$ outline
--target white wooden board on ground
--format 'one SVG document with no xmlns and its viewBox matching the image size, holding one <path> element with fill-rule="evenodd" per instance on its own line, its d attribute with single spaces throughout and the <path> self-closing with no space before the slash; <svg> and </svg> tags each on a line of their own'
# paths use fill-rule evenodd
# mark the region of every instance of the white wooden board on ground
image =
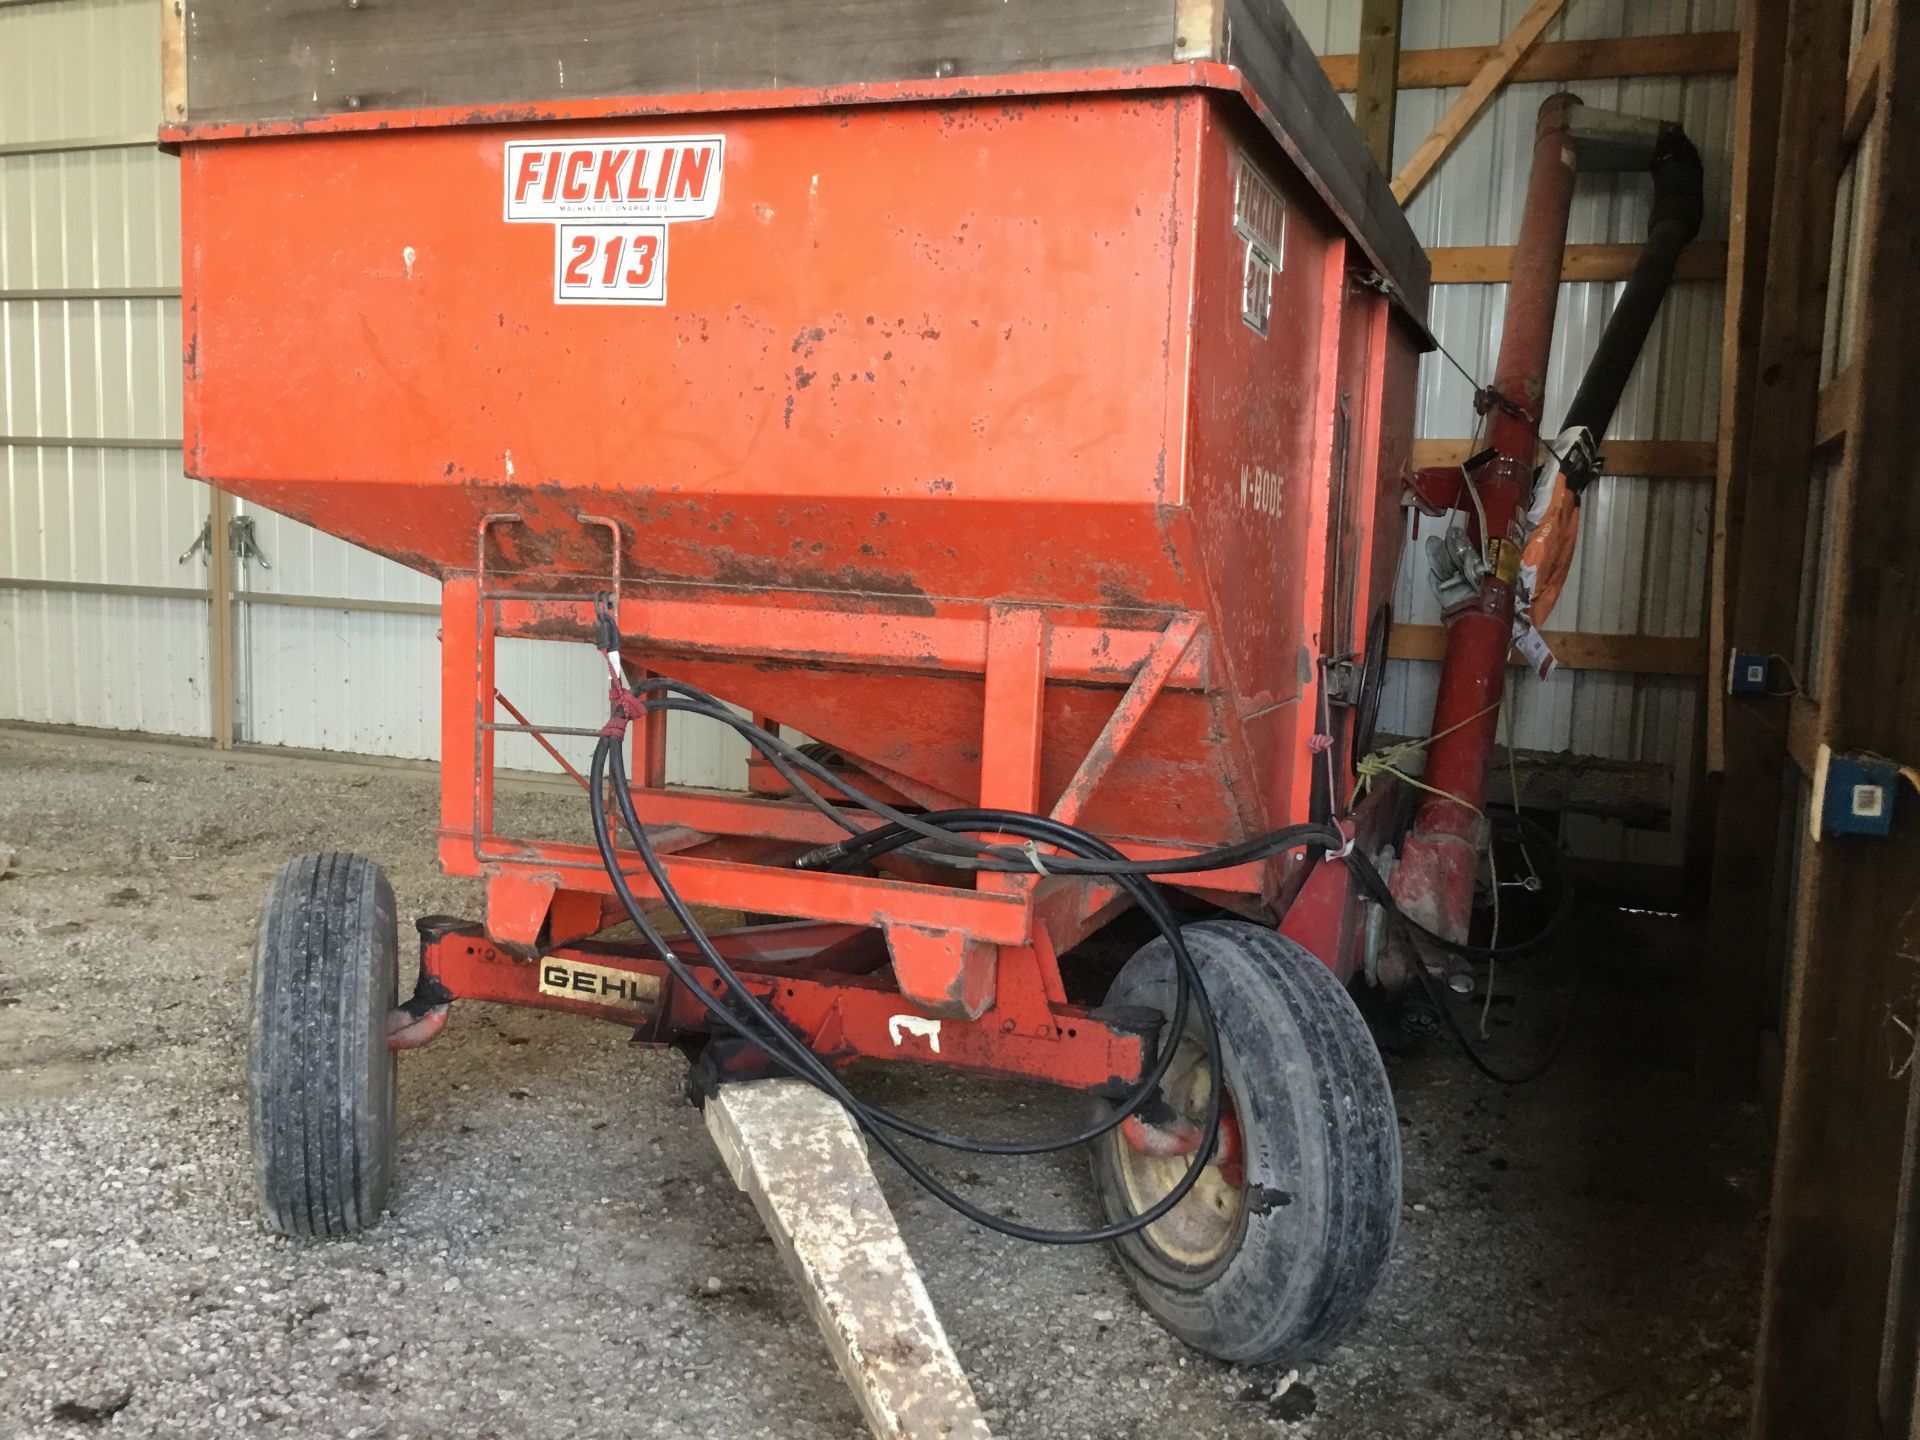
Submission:
<svg viewBox="0 0 1920 1440">
<path fill-rule="evenodd" d="M 704 1108 L 709 1130 L 734 1181 L 749 1195 L 802 1291 L 873 1433 L 884 1440 L 992 1440 L 991 1434 L 870 1166 L 864 1140 L 852 1119 L 837 1102 L 801 1080 L 771 1079 L 722 1086 Z"/>
</svg>

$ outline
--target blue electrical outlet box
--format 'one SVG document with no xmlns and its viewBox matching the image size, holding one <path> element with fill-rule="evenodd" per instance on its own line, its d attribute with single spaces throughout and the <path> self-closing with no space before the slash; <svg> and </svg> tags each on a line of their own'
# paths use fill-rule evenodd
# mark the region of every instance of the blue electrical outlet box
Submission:
<svg viewBox="0 0 1920 1440">
<path fill-rule="evenodd" d="M 1842 834 L 1885 836 L 1890 833 L 1895 799 L 1902 779 L 1898 764 L 1875 756 L 1834 752 L 1824 744 L 1817 752 L 1809 809 L 1810 832 L 1815 840 Z"/>
<path fill-rule="evenodd" d="M 1733 694 L 1763 694 L 1771 692 L 1771 655 L 1740 652 L 1735 649 L 1730 656 L 1728 691 Z"/>
</svg>

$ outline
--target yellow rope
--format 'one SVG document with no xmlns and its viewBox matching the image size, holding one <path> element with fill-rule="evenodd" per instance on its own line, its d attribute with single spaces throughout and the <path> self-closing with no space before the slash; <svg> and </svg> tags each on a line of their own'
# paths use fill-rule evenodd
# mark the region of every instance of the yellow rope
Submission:
<svg viewBox="0 0 1920 1440">
<path fill-rule="evenodd" d="M 1497 700 L 1480 710 L 1430 737 L 1406 741 L 1363 756 L 1356 764 L 1356 781 L 1349 803 L 1350 810 L 1362 794 L 1369 793 L 1373 780 L 1383 774 L 1392 775 L 1415 788 L 1461 805 L 1478 815 L 1484 814 L 1479 807 L 1461 797 L 1429 784 L 1399 768 L 1402 761 L 1424 750 L 1437 740 L 1471 724 L 1498 708 L 1502 702 Z"/>
</svg>

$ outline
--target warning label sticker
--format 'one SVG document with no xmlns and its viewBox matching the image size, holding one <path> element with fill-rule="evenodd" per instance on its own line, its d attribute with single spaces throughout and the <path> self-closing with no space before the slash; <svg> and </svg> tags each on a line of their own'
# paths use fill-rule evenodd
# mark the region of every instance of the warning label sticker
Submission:
<svg viewBox="0 0 1920 1440">
<path fill-rule="evenodd" d="M 711 219 L 718 211 L 724 162 L 724 136 L 671 136 L 667 137 L 510 142 L 505 146 L 503 218 L 509 223 L 550 223 L 555 231 L 553 298 L 559 304 L 663 305 L 667 297 L 668 232 L 671 224 Z"/>
</svg>

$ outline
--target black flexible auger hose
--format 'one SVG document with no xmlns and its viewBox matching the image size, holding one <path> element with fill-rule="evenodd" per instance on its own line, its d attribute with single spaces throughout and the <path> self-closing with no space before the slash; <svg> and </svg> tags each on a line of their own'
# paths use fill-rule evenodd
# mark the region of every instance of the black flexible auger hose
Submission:
<svg viewBox="0 0 1920 1440">
<path fill-rule="evenodd" d="M 633 688 L 636 695 L 659 694 L 642 702 L 647 711 L 679 711 L 705 716 L 732 727 L 761 752 L 804 800 L 850 833 L 848 840 L 820 847 L 795 861 L 796 869 L 837 869 L 865 862 L 868 845 L 876 855 L 919 840 L 939 848 L 914 851 L 916 858 L 960 868 L 1033 874 L 1035 857 L 1030 851 L 963 840 L 933 823 L 928 815 L 904 812 L 873 797 L 799 749 L 766 732 L 713 697 L 680 682 L 655 677 Z M 1206 872 L 1265 859 L 1281 852 L 1310 845 L 1339 850 L 1346 838 L 1329 825 L 1309 823 L 1289 826 L 1214 850 L 1163 860 L 1133 861 L 1114 851 L 1112 859 L 1069 854 L 1041 858 L 1044 873 L 1121 877 Z M 863 828 L 798 778 L 798 769 L 833 787 L 862 809 L 880 817 L 883 825 Z M 1092 840 L 1084 831 L 1071 832 Z"/>
<path fill-rule="evenodd" d="M 1649 168 L 1654 183 L 1647 238 L 1619 297 L 1563 421 L 1563 428 L 1586 426 L 1596 445 L 1602 442 L 1673 279 L 1681 252 L 1698 234 L 1704 215 L 1703 165 L 1697 149 L 1678 125 L 1663 126 Z M 1577 496 L 1591 476 L 1571 473 L 1566 482 Z"/>
</svg>

